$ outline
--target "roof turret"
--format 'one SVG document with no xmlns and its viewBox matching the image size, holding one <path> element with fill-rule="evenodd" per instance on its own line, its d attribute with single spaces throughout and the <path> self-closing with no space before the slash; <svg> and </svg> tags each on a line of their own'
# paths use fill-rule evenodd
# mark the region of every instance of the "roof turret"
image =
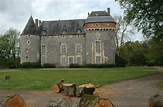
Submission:
<svg viewBox="0 0 163 107">
<path fill-rule="evenodd" d="M 36 35 L 38 32 L 38 30 L 37 30 L 32 16 L 31 16 L 28 21 L 21 35 L 25 35 L 30 34 Z"/>
</svg>

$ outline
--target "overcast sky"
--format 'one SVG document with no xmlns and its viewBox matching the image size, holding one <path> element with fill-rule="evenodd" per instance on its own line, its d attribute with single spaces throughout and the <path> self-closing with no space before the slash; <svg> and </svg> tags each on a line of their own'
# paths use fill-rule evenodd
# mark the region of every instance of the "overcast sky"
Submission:
<svg viewBox="0 0 163 107">
<path fill-rule="evenodd" d="M 77 19 L 86 19 L 88 15 L 88 12 L 95 11 L 107 11 L 107 8 L 110 7 L 110 12 L 112 16 L 117 15 L 123 15 L 123 9 L 121 9 L 118 3 L 113 0 L 0 0 L 0 34 L 4 34 L 10 27 L 14 28 L 21 32 L 24 28 L 30 16 L 32 15 L 35 20 L 36 18 L 43 21 L 46 20 L 57 20 Z"/>
</svg>

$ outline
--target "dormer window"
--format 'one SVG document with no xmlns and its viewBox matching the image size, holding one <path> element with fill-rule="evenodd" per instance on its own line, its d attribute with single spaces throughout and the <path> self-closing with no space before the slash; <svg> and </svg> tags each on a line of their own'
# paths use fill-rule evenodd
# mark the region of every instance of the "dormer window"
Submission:
<svg viewBox="0 0 163 107">
<path fill-rule="evenodd" d="M 63 29 L 62 34 L 66 34 L 67 32 L 67 30 L 65 29 Z"/>
<path fill-rule="evenodd" d="M 77 32 L 78 34 L 81 33 L 81 29 L 78 29 Z"/>
<path fill-rule="evenodd" d="M 47 33 L 46 30 L 43 30 L 42 33 L 44 35 L 48 34 Z"/>
</svg>

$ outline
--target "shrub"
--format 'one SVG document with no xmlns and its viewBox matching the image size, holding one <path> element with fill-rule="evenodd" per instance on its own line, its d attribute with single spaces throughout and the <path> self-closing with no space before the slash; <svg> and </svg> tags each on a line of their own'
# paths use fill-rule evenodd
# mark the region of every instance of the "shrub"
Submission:
<svg viewBox="0 0 163 107">
<path fill-rule="evenodd" d="M 25 62 L 21 64 L 21 67 L 24 68 L 41 68 L 41 64 L 38 62 Z"/>
<path fill-rule="evenodd" d="M 41 66 L 44 68 L 56 68 L 56 65 L 54 64 L 48 63 L 46 63 Z"/>
<path fill-rule="evenodd" d="M 81 68 L 82 66 L 76 63 L 74 64 L 69 64 L 69 68 Z"/>
<path fill-rule="evenodd" d="M 85 64 L 84 67 L 87 68 L 110 68 L 115 67 L 115 64 Z"/>
<path fill-rule="evenodd" d="M 126 66 L 126 62 L 124 58 L 121 57 L 116 54 L 115 57 L 116 68 L 117 67 L 125 67 Z"/>
</svg>

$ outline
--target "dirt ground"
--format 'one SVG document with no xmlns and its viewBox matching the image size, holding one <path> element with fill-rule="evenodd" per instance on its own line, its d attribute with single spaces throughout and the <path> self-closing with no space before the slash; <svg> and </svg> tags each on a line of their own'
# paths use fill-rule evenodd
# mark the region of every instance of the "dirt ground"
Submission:
<svg viewBox="0 0 163 107">
<path fill-rule="evenodd" d="M 148 101 L 149 97 L 158 94 L 162 96 L 163 96 L 163 90 L 159 89 L 157 86 L 158 83 L 162 80 L 163 80 L 163 67 L 159 67 L 157 68 L 160 73 L 156 75 L 149 76 L 138 79 L 130 80 L 117 83 L 116 83 L 99 88 L 96 89 L 94 93 L 95 95 L 99 95 L 100 97 L 107 98 L 112 102 L 115 107 L 148 107 Z M 16 94 L 18 94 L 24 99 L 27 106 L 28 107 L 46 107 L 49 101 L 56 99 L 58 99 L 64 96 L 63 94 L 55 94 L 51 91 L 53 90 L 43 91 L 12 91 L 0 90 L 0 102 L 4 97 Z M 77 102 L 81 99 L 79 98 L 70 98 L 75 102 Z"/>
</svg>

